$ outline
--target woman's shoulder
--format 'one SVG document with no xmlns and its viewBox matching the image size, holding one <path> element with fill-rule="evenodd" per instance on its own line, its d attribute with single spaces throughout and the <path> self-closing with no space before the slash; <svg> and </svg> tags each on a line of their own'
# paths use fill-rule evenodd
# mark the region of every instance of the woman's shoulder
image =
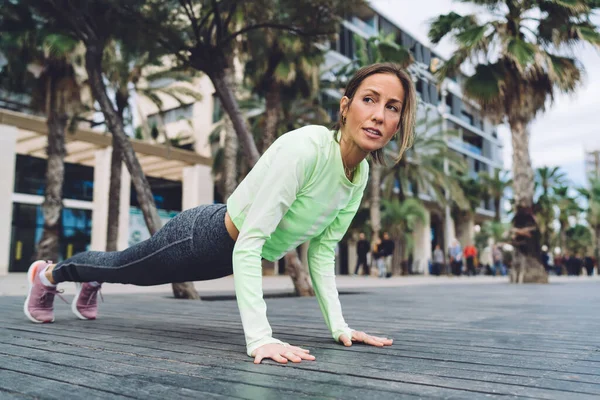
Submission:
<svg viewBox="0 0 600 400">
<path fill-rule="evenodd" d="M 320 125 L 309 125 L 287 132 L 277 139 L 277 142 L 287 143 L 294 143 L 304 147 L 306 145 L 314 144 L 319 145 L 327 143 L 333 138 L 333 135 L 327 127 Z"/>
</svg>

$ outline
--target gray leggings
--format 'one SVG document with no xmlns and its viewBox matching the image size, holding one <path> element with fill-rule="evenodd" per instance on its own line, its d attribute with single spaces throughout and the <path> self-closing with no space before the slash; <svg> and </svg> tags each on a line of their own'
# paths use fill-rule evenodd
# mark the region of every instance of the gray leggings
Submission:
<svg viewBox="0 0 600 400">
<path fill-rule="evenodd" d="M 188 281 L 197 281 L 215 279 L 232 274 L 232 253 L 235 242 L 228 234 L 224 221 L 227 206 L 223 204 L 214 204 L 201 206 L 181 212 L 166 224 L 150 238 L 122 251 L 110 252 L 89 251 L 78 254 L 57 264 L 52 273 L 55 282 L 71 281 L 78 282 L 88 282 L 92 281 L 131 284 L 145 286 Z"/>
</svg>

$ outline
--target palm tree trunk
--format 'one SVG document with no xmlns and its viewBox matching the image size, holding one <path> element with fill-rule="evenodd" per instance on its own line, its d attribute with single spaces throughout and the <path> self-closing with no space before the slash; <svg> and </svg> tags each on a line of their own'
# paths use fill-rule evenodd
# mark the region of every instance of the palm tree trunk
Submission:
<svg viewBox="0 0 600 400">
<path fill-rule="evenodd" d="M 496 197 L 495 199 L 494 197 L 495 216 L 495 220 L 496 222 L 500 222 L 501 220 L 501 212 L 500 207 L 501 199 L 498 197 Z"/>
<path fill-rule="evenodd" d="M 57 106 L 56 91 L 53 80 L 48 85 L 50 86 L 48 90 L 49 102 L 48 116 L 47 120 L 48 132 L 47 163 L 45 197 L 42 206 L 44 218 L 44 226 L 42 236 L 38 244 L 35 258 L 58 261 L 62 208 L 63 210 L 62 196 L 64 177 L 64 158 L 66 153 L 65 144 L 65 131 L 68 119 L 66 115 L 60 115 L 56 109 Z"/>
<path fill-rule="evenodd" d="M 382 166 L 378 164 L 373 163 L 371 170 L 371 187 L 370 216 L 373 238 L 378 238 L 381 228 L 381 182 Z"/>
<path fill-rule="evenodd" d="M 265 123 L 265 128 L 263 137 L 262 150 L 263 154 L 267 150 L 274 141 L 277 135 L 277 130 L 279 123 L 279 119 L 281 106 L 280 89 L 274 80 L 273 80 L 265 97 L 266 114 Z"/>
<path fill-rule="evenodd" d="M 238 138 L 229 117 L 225 115 L 225 134 L 224 161 L 224 201 L 226 202 L 237 186 L 237 174 Z"/>
<path fill-rule="evenodd" d="M 107 236 L 106 251 L 116 251 L 117 247 L 119 226 L 120 200 L 122 165 L 122 152 L 114 136 L 112 141 L 113 147 L 111 157 L 111 168 L 110 173 L 109 196 L 107 230 Z"/>
<path fill-rule="evenodd" d="M 534 174 L 529 153 L 529 135 L 525 121 L 511 118 L 510 122 L 513 150 L 513 188 L 515 208 L 515 215 L 513 219 L 512 240 L 515 251 L 511 271 L 511 283 L 548 283 L 548 276 L 540 262 L 540 235 L 533 211 L 534 179 Z"/>
<path fill-rule="evenodd" d="M 212 71 L 207 74 L 210 78 L 215 88 L 216 93 L 230 118 L 246 157 L 247 162 L 251 168 L 256 164 L 260 156 L 253 138 L 242 115 L 235 97 L 233 89 L 228 81 L 232 81 L 227 76 L 233 76 L 230 67 L 225 70 L 217 71 Z"/>
<path fill-rule="evenodd" d="M 124 130 L 123 122 L 114 108 L 108 96 L 102 76 L 101 64 L 103 47 L 96 44 L 87 43 L 85 58 L 90 88 L 95 99 L 99 104 L 107 125 L 114 138 L 123 152 L 123 158 L 130 174 L 147 227 L 152 235 L 162 226 L 149 185 L 130 142 Z M 172 284 L 174 295 L 177 298 L 200 299 L 191 282 Z"/>
<path fill-rule="evenodd" d="M 308 271 L 304 268 L 296 250 L 292 250 L 284 256 L 286 273 L 290 276 L 294 284 L 295 292 L 297 296 L 314 296 L 314 290 L 311 283 Z"/>
</svg>

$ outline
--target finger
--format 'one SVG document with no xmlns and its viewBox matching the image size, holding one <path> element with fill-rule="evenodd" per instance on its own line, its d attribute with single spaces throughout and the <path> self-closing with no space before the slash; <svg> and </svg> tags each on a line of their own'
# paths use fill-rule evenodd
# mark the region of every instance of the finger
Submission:
<svg viewBox="0 0 600 400">
<path fill-rule="evenodd" d="M 363 343 L 374 346 L 379 347 L 383 347 L 384 345 L 384 344 L 367 335 L 366 336 L 363 341 Z"/>
<path fill-rule="evenodd" d="M 301 362 L 302 359 L 291 351 L 289 351 L 283 354 L 283 356 L 289 360 L 295 363 Z"/>
<path fill-rule="evenodd" d="M 273 360 L 279 363 L 286 364 L 288 361 L 289 360 L 279 354 L 273 354 L 271 357 Z"/>
<path fill-rule="evenodd" d="M 263 358 L 263 356 L 261 355 L 256 355 L 254 359 L 254 364 L 260 364 Z"/>
<path fill-rule="evenodd" d="M 313 355 L 305 353 L 296 353 L 296 355 L 300 357 L 303 360 L 313 361 L 316 359 Z"/>
<path fill-rule="evenodd" d="M 348 347 L 352 346 L 352 342 L 348 337 L 347 335 L 343 334 L 339 337 L 339 341 L 343 344 Z"/>
<path fill-rule="evenodd" d="M 310 350 L 301 348 L 296 346 L 289 346 L 287 347 L 296 353 L 299 352 L 310 353 Z"/>
<path fill-rule="evenodd" d="M 386 338 L 374 336 L 370 336 L 385 345 L 390 345 L 393 343 L 393 339 Z"/>
</svg>

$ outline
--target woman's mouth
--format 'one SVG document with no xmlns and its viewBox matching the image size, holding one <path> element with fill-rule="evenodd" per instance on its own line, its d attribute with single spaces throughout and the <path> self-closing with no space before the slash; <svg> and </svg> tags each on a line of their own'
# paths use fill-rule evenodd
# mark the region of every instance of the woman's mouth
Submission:
<svg viewBox="0 0 600 400">
<path fill-rule="evenodd" d="M 362 128 L 368 137 L 375 139 L 382 137 L 382 133 L 377 129 L 373 128 Z"/>
</svg>

